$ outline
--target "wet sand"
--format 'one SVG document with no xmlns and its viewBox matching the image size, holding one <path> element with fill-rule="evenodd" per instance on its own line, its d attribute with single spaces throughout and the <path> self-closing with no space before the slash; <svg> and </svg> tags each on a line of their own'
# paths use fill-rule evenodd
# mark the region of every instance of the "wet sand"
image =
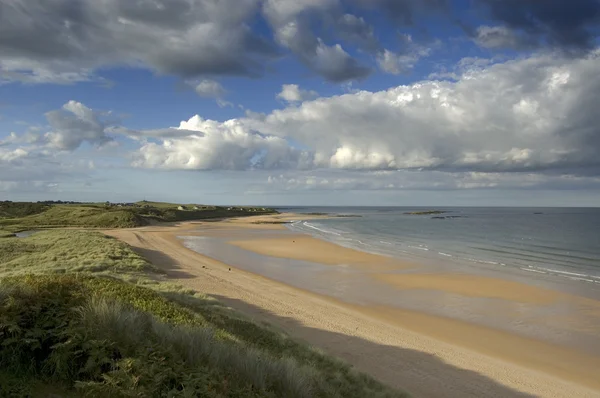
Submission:
<svg viewBox="0 0 600 398">
<path fill-rule="evenodd" d="M 287 235 L 283 237 L 257 238 L 242 240 L 232 240 L 227 242 L 237 247 L 267 256 L 293 259 L 337 266 L 346 265 L 363 268 L 367 267 L 371 270 L 377 270 L 407 268 L 411 267 L 411 264 L 397 260 L 348 248 L 340 250 L 338 245 L 325 241 L 316 239 L 307 235 L 299 234 Z"/>
<path fill-rule="evenodd" d="M 600 302 L 571 295 L 541 287 L 533 286 L 508 280 L 475 275 L 452 273 L 422 274 L 415 273 L 402 275 L 376 275 L 377 279 L 395 286 L 401 289 L 415 289 L 443 291 L 463 296 L 472 297 L 492 298 L 530 304 L 551 304 L 563 301 L 570 301 L 589 304 L 600 308 Z"/>
<path fill-rule="evenodd" d="M 406 390 L 418 397 L 515 397 L 519 396 L 584 397 L 600 396 L 600 358 L 585 352 L 459 320 L 385 306 L 352 304 L 297 288 L 239 269 L 229 271 L 230 265 L 185 248 L 177 236 L 230 237 L 235 246 L 270 256 L 314 262 L 333 266 L 342 264 L 359 268 L 376 264 L 372 278 L 399 290 L 436 290 L 456 295 L 487 297 L 530 305 L 546 305 L 562 301 L 569 295 L 511 281 L 479 279 L 469 275 L 426 275 L 415 272 L 416 265 L 341 247 L 306 236 L 289 233 L 282 225 L 265 223 L 299 219 L 303 216 L 287 215 L 204 223 L 186 223 L 106 232 L 126 242 L 167 272 L 168 278 L 188 287 L 213 296 L 259 321 L 266 321 L 305 341 L 345 360 L 386 383 Z M 401 275 L 385 273 L 391 266 L 409 273 Z M 264 232 L 264 236 L 244 234 L 247 230 Z"/>
</svg>

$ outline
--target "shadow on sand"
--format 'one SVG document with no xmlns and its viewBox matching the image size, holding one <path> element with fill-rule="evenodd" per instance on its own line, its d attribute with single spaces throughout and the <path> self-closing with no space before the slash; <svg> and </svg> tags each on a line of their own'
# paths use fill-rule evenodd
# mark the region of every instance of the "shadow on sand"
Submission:
<svg viewBox="0 0 600 398">
<path fill-rule="evenodd" d="M 321 347 L 326 353 L 339 357 L 351 364 L 361 364 L 355 369 L 375 376 L 382 382 L 394 387 L 408 392 L 415 397 L 529 397 L 533 396 L 512 389 L 476 372 L 455 367 L 430 354 L 414 350 L 379 344 L 361 338 L 305 326 L 290 317 L 282 317 L 243 301 L 217 295 L 211 297 L 259 322 L 265 322 L 283 331 L 297 339 L 307 342 L 322 342 L 327 348 Z M 364 358 L 377 358 L 371 362 L 365 361 Z"/>
<path fill-rule="evenodd" d="M 191 279 L 196 277 L 195 275 L 182 271 L 178 263 L 171 257 L 159 251 L 132 245 L 130 245 L 132 250 L 146 259 L 162 271 L 164 271 L 169 278 L 180 279 Z"/>
</svg>

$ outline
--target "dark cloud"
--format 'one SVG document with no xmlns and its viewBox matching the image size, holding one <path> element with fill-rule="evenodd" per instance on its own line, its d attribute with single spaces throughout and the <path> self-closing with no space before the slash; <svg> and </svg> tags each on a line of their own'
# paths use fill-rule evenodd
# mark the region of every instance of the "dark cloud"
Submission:
<svg viewBox="0 0 600 398">
<path fill-rule="evenodd" d="M 504 49 L 508 48 L 522 50 L 535 48 L 538 44 L 535 39 L 517 32 L 504 26 L 479 26 L 474 32 L 474 39 L 476 43 L 482 47 L 492 49 Z"/>
<path fill-rule="evenodd" d="M 263 62 L 277 54 L 275 46 L 264 38 L 257 35 L 246 25 L 258 10 L 258 2 L 254 0 L 203 0 L 118 1 L 40 0 L 0 0 L 0 72 L 5 80 L 16 80 L 36 82 L 48 81 L 65 83 L 86 80 L 88 70 L 104 66 L 125 65 L 142 66 L 159 72 L 187 77 L 228 74 L 255 76 L 261 74 Z"/>
<path fill-rule="evenodd" d="M 381 50 L 381 46 L 375 37 L 373 27 L 366 22 L 364 18 L 349 14 L 344 14 L 337 19 L 335 27 L 336 26 L 338 36 L 347 41 L 355 44 L 366 51 L 371 52 L 376 52 Z"/>
<path fill-rule="evenodd" d="M 427 14 L 432 12 L 447 11 L 447 0 L 354 0 L 354 2 L 363 7 L 377 9 L 384 15 L 393 21 L 393 22 L 402 26 L 411 26 L 415 24 L 415 15 L 419 13 Z"/>
<path fill-rule="evenodd" d="M 281 55 L 276 44 L 252 30 L 250 26 L 259 14 L 267 19 L 279 44 L 289 49 L 308 67 L 328 80 L 336 82 L 362 78 L 370 72 L 337 44 L 324 43 L 309 20 L 313 16 L 322 17 L 323 21 L 331 21 L 341 37 L 373 50 L 378 45 L 365 21 L 354 16 L 344 17 L 337 0 L 314 1 L 310 0 L 142 0 L 130 1 L 108 0 L 103 1 L 59 0 L 0 0 L 0 81 L 19 81 L 29 83 L 42 83 L 47 82 L 67 84 L 96 79 L 94 72 L 97 68 L 124 65 L 147 68 L 160 73 L 171 74 L 187 79 L 210 75 L 235 75 L 256 77 L 262 75 L 266 62 Z M 335 20 L 341 17 L 337 28 Z M 291 30 L 295 37 L 288 35 Z"/>
<path fill-rule="evenodd" d="M 490 0 L 482 0 L 481 3 L 485 8 L 490 19 L 513 31 L 513 35 L 522 39 L 504 44 L 510 47 L 518 49 L 525 43 L 562 49 L 568 52 L 577 53 L 585 52 L 595 47 L 595 43 L 600 25 L 600 1 L 596 0 Z"/>
<path fill-rule="evenodd" d="M 66 84 L 99 79 L 94 73 L 98 69 L 125 65 L 149 69 L 158 73 L 176 75 L 186 80 L 203 78 L 215 75 L 261 76 L 270 60 L 280 56 L 287 49 L 313 72 L 331 82 L 345 82 L 364 78 L 372 72 L 372 66 L 384 62 L 388 70 L 405 70 L 394 65 L 401 64 L 411 69 L 434 40 L 422 20 L 439 17 L 449 22 L 456 22 L 448 0 L 129 0 L 0 0 L 0 83 L 18 81 L 31 84 L 48 82 Z M 482 21 L 479 27 L 467 27 L 465 22 L 458 22 L 469 36 L 482 47 L 527 50 L 544 47 L 562 49 L 571 54 L 582 55 L 595 47 L 600 25 L 600 0 L 478 0 L 472 9 Z M 404 38 L 409 31 L 414 37 L 414 44 L 408 47 L 400 41 L 384 48 L 376 38 L 376 29 L 367 18 L 371 13 L 360 16 L 366 10 L 386 17 Z M 263 18 L 273 31 L 263 35 L 253 28 L 256 18 Z M 359 61 L 352 51 L 358 49 L 369 54 L 371 66 Z"/>
<path fill-rule="evenodd" d="M 337 0 L 314 1 L 310 0 L 266 0 L 262 11 L 273 28 L 277 42 L 292 51 L 303 64 L 327 80 L 338 83 L 353 80 L 362 79 L 370 74 L 370 68 L 363 66 L 343 49 L 340 44 L 328 45 L 315 32 L 310 18 L 320 19 L 327 24 L 331 24 L 343 36 L 350 33 L 351 28 L 348 23 L 342 22 L 340 27 L 336 16 L 340 11 Z M 354 38 L 356 38 L 356 26 L 354 26 Z"/>
<path fill-rule="evenodd" d="M 80 147 L 83 142 L 87 142 L 93 145 L 100 146 L 113 140 L 106 133 L 107 124 L 101 119 L 101 115 L 97 112 L 76 101 L 70 101 L 64 105 L 62 109 L 48 112 L 45 115 L 52 130 L 44 135 L 50 146 L 59 150 L 72 151 Z"/>
</svg>

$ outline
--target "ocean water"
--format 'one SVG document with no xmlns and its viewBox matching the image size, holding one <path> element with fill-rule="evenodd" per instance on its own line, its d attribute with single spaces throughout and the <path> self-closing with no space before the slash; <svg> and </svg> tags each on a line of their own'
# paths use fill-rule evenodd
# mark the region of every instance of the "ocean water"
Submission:
<svg viewBox="0 0 600 398">
<path fill-rule="evenodd" d="M 447 213 L 434 215 L 408 215 L 406 212 L 428 210 L 414 207 L 377 208 L 373 207 L 339 208 L 330 207 L 314 208 L 284 208 L 279 210 L 300 213 L 322 212 L 332 214 L 352 214 L 360 217 L 322 219 L 305 221 L 299 220 L 289 225 L 290 229 L 306 233 L 345 246 L 380 254 L 450 267 L 454 264 L 466 264 L 485 267 L 513 267 L 533 273 L 544 274 L 600 285 L 600 208 L 488 208 L 470 207 L 434 208 Z"/>
</svg>

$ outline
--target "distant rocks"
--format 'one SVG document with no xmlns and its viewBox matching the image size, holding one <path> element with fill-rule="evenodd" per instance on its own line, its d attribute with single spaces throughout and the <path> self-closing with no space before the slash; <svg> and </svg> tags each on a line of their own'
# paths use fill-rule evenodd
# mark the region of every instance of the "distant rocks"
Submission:
<svg viewBox="0 0 600 398">
<path fill-rule="evenodd" d="M 406 212 L 403 214 L 410 215 L 426 215 L 441 214 L 448 213 L 448 211 L 434 210 L 428 210 L 424 211 L 420 211 Z"/>
<path fill-rule="evenodd" d="M 431 217 L 431 219 L 447 219 L 464 218 L 468 218 L 465 216 L 433 216 L 435 217 Z"/>
<path fill-rule="evenodd" d="M 319 212 L 312 212 L 310 213 L 304 213 L 304 215 L 313 216 L 321 216 L 333 218 L 347 218 L 358 217 L 362 217 L 361 215 L 349 214 L 334 214 Z"/>
</svg>

